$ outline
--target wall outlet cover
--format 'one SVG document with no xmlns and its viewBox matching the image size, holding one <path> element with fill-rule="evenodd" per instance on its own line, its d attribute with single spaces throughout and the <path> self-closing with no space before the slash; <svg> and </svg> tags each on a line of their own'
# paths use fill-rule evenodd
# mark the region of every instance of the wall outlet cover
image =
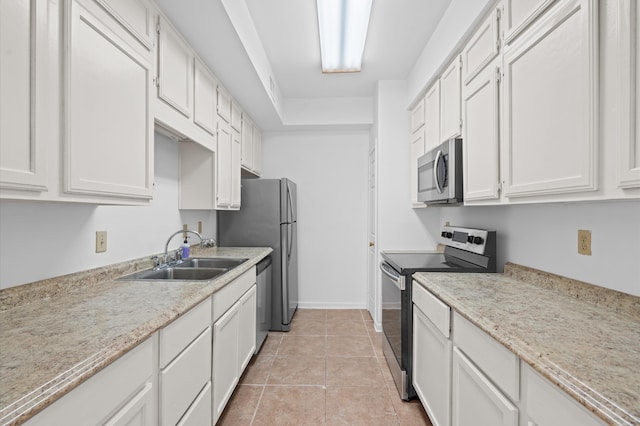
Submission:
<svg viewBox="0 0 640 426">
<path fill-rule="evenodd" d="M 106 252 L 107 248 L 107 231 L 96 231 L 96 253 L 99 253 Z"/>
<path fill-rule="evenodd" d="M 591 230 L 578 230 L 578 252 L 579 254 L 591 256 L 592 255 L 591 246 Z"/>
</svg>

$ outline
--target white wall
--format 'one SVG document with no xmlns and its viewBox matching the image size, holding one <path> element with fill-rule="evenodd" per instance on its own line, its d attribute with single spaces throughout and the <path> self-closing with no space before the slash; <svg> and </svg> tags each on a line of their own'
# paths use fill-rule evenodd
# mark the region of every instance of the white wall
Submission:
<svg viewBox="0 0 640 426">
<path fill-rule="evenodd" d="M 369 137 L 368 131 L 350 132 L 323 132 L 267 133 L 263 134 L 263 178 L 277 178 L 286 177 L 296 182 L 298 193 L 298 233 L 299 307 L 341 308 L 351 307 L 364 308 L 366 300 L 367 206 L 367 157 Z"/>
<path fill-rule="evenodd" d="M 498 260 L 500 265 L 508 261 L 631 294 L 640 296 L 640 200 L 630 201 L 611 201 L 553 204 L 435 208 L 440 211 L 440 225 L 447 221 L 454 225 L 496 229 L 498 236 Z M 577 254 L 577 229 L 586 229 L 592 231 L 592 256 Z"/>
<path fill-rule="evenodd" d="M 6 288 L 39 280 L 160 253 L 167 239 L 171 233 L 181 228 L 183 223 L 188 224 L 190 229 L 197 230 L 197 221 L 203 221 L 203 234 L 208 237 L 214 237 L 216 228 L 215 213 L 207 211 L 178 211 L 178 144 L 157 133 L 155 137 L 155 185 L 152 206 L 100 206 L 71 203 L 50 203 L 23 201 L 0 200 L 0 288 Z M 95 232 L 99 230 L 107 230 L 107 252 L 95 254 Z M 169 248 L 176 248 L 180 243 L 179 238 L 175 238 Z"/>
<path fill-rule="evenodd" d="M 439 217 L 438 212 L 430 210 L 419 215 L 411 207 L 410 184 L 410 134 L 409 113 L 406 109 L 406 95 L 407 85 L 406 81 L 379 81 L 376 99 L 376 129 L 374 133 L 378 139 L 377 148 L 378 194 L 378 223 L 377 242 L 378 250 L 422 250 L 435 248 L 436 243 L 432 236 L 437 225 Z"/>
</svg>

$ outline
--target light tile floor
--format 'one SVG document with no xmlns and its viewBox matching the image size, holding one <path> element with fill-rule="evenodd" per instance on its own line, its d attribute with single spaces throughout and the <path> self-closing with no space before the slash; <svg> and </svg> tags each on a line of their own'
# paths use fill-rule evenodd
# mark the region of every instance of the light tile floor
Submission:
<svg viewBox="0 0 640 426">
<path fill-rule="evenodd" d="M 271 332 L 257 356 L 253 357 L 225 410 L 218 424 L 235 426 L 244 425 L 432 425 L 419 401 L 404 402 L 400 399 L 382 352 L 382 334 L 375 332 L 370 315 L 366 310 L 340 310 L 298 309 L 293 320 L 291 329 L 288 333 Z"/>
</svg>

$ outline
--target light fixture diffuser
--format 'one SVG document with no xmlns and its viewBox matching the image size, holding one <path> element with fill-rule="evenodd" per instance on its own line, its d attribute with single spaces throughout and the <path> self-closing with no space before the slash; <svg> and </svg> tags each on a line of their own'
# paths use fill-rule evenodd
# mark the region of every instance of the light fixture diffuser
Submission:
<svg viewBox="0 0 640 426">
<path fill-rule="evenodd" d="M 322 69 L 323 73 L 357 72 L 361 70 L 363 54 L 372 4 L 372 0 L 317 0 Z"/>
</svg>

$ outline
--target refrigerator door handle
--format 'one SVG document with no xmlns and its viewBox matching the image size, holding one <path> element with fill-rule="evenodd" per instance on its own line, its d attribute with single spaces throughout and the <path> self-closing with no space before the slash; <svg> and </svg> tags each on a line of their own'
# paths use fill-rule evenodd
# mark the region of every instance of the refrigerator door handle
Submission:
<svg viewBox="0 0 640 426">
<path fill-rule="evenodd" d="M 288 319 L 289 297 L 288 292 L 289 288 L 289 276 L 288 271 L 289 257 L 288 253 L 286 257 L 283 252 L 283 255 L 279 257 L 281 257 L 281 274 L 282 288 L 281 313 L 282 323 L 284 324 Z M 287 224 L 283 229 L 281 224 L 281 246 L 283 249 L 287 245 L 289 240 L 288 235 L 284 235 L 290 233 L 290 229 L 288 228 L 292 225 Z"/>
<path fill-rule="evenodd" d="M 287 194 L 288 198 L 289 208 L 291 215 L 291 217 L 290 222 L 295 222 L 296 220 L 293 204 L 293 201 L 289 184 L 287 181 Z"/>
</svg>

